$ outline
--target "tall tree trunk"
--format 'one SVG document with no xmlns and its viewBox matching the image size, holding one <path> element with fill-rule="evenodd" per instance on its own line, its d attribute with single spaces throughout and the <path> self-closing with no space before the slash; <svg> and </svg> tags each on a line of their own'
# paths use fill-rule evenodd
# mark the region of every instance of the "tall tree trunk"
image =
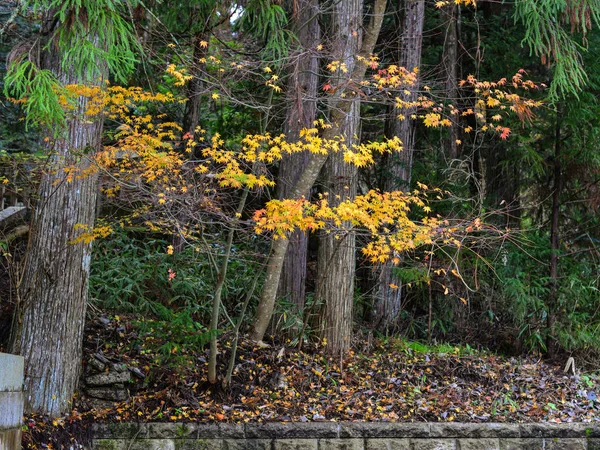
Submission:
<svg viewBox="0 0 600 450">
<path fill-rule="evenodd" d="M 403 115 L 405 119 L 394 118 L 394 135 L 400 138 L 403 145 L 403 150 L 388 159 L 390 177 L 389 175 L 385 188 L 389 191 L 396 190 L 409 190 L 410 188 L 413 160 L 415 121 L 411 117 L 414 111 L 410 110 L 395 110 L 396 115 Z M 378 328 L 387 331 L 396 326 L 401 312 L 402 288 L 402 282 L 393 273 L 393 265 L 389 262 L 378 268 L 378 285 L 376 289 L 375 310 L 373 315 L 374 325 Z M 409 70 L 420 67 L 422 50 L 422 38 L 425 8 L 424 0 L 407 0 L 405 8 L 404 25 L 401 41 L 400 66 L 404 67 Z M 411 102 L 416 100 L 419 88 L 419 82 L 412 86 L 408 86 L 400 96 L 403 101 Z"/>
<path fill-rule="evenodd" d="M 202 102 L 202 96 L 204 89 L 204 84 L 202 79 L 203 71 L 205 64 L 200 61 L 206 56 L 207 52 L 205 44 L 208 39 L 207 34 L 202 31 L 195 33 L 193 41 L 193 60 L 189 70 L 192 77 L 188 85 L 187 99 L 183 121 L 183 131 L 195 135 L 196 129 L 200 124 L 200 110 Z"/>
<path fill-rule="evenodd" d="M 272 316 L 284 258 L 290 241 L 286 238 L 273 241 L 267 265 L 265 280 L 256 314 L 250 332 L 250 338 L 260 342 L 263 338 Z M 354 102 L 346 96 L 341 96 L 348 90 L 342 86 L 335 94 L 335 102 L 329 103 L 332 107 L 330 115 L 330 122 L 334 125 L 323 132 L 323 139 L 332 139 L 338 134 Z M 359 55 L 364 58 L 368 58 L 372 53 L 379 35 L 387 2 L 386 0 L 375 0 L 373 11 L 369 25 L 365 30 L 362 46 Z M 301 198 L 303 194 L 311 188 L 327 159 L 327 155 L 316 154 L 309 156 L 309 160 L 291 192 L 290 198 L 295 199 Z M 351 78 L 357 85 L 363 80 L 366 72 L 366 64 L 357 64 L 352 72 Z"/>
<path fill-rule="evenodd" d="M 443 8 L 447 22 L 445 39 L 444 44 L 443 67 L 445 74 L 445 87 L 447 100 L 456 107 L 458 100 L 458 27 L 458 19 L 459 9 L 458 5 L 451 3 Z M 450 118 L 452 123 L 449 129 L 447 147 L 447 154 L 450 159 L 456 159 L 459 154 L 459 148 L 457 143 L 458 137 L 458 115 Z"/>
<path fill-rule="evenodd" d="M 44 413 L 57 416 L 71 408 L 70 402 L 80 376 L 82 345 L 91 255 L 91 243 L 73 243 L 81 232 L 78 228 L 90 229 L 94 225 L 97 187 L 97 176 L 84 173 L 91 164 L 91 158 L 101 144 L 102 120 L 84 115 L 87 101 L 80 96 L 77 109 L 69 119 L 64 134 L 53 143 L 48 166 L 41 179 L 38 202 L 33 215 L 26 263 L 19 291 L 20 300 L 13 330 L 12 351 L 25 357 L 26 411 Z M 62 69 L 59 53 L 51 43 L 51 50 L 42 52 L 42 67 L 53 71 L 63 84 L 83 83 L 96 84 L 107 78 L 106 70 L 100 69 L 86 80 Z M 56 25 L 53 14 L 48 13 L 42 24 L 42 36 L 52 36 Z M 74 168 L 74 173 L 65 169 Z"/>
<path fill-rule="evenodd" d="M 555 341 L 554 330 L 559 310 L 558 303 L 558 267 L 560 244 L 559 224 L 560 222 L 560 195 L 562 187 L 561 142 L 561 105 L 557 104 L 557 111 L 554 150 L 553 173 L 554 183 L 552 197 L 551 226 L 551 235 L 550 239 L 551 249 L 549 265 L 550 285 L 549 297 L 548 301 L 547 328 L 548 335 L 546 341 L 547 352 L 553 357 L 557 347 Z"/>
<path fill-rule="evenodd" d="M 406 190 L 410 188 L 413 161 L 414 145 L 414 132 L 416 121 L 410 117 L 414 111 L 410 110 L 396 111 L 405 116 L 405 120 L 395 119 L 394 134 L 403 142 L 403 151 L 396 154 L 389 159 L 391 176 L 389 182 L 388 188 Z M 404 27 L 401 42 L 400 65 L 409 70 L 420 67 L 422 50 L 422 38 L 425 7 L 424 0 L 407 0 L 404 21 Z M 418 94 L 419 84 L 418 81 L 415 85 L 406 87 L 399 97 L 408 102 L 416 101 Z"/>
<path fill-rule="evenodd" d="M 355 234 L 351 231 L 343 235 L 323 233 L 319 241 L 317 285 L 322 286 L 320 290 L 321 299 L 315 299 L 324 301 L 324 311 L 322 336 L 327 342 L 326 351 L 330 354 L 337 355 L 349 348 L 352 330 L 352 315 L 354 291 L 355 265 Z M 333 4 L 331 36 L 332 60 L 346 63 L 347 70 L 351 73 L 356 64 L 355 59 L 361 44 L 362 32 L 362 18 L 363 0 L 343 0 Z M 338 152 L 330 155 L 322 172 L 328 202 L 333 207 L 348 199 L 352 199 L 356 196 L 357 180 L 357 168 L 344 162 L 344 155 Z M 352 95 L 351 100 L 352 104 L 342 122 L 338 125 L 339 135 L 343 137 L 348 147 L 356 142 L 360 120 L 360 98 Z M 342 86 L 350 81 L 344 72 L 340 71 L 339 78 L 331 81 L 332 86 Z"/>
<path fill-rule="evenodd" d="M 293 141 L 299 139 L 302 128 L 311 128 L 316 118 L 317 106 L 318 71 L 319 61 L 313 51 L 320 41 L 320 27 L 318 19 L 319 5 L 317 0 L 299 0 L 294 16 L 296 25 L 295 30 L 300 46 L 294 56 L 294 64 L 288 86 L 288 99 L 290 104 L 285 123 L 285 133 L 288 140 Z M 306 232 L 296 231 L 289 236 L 291 244 L 284 259 L 277 297 L 286 299 L 293 304 L 297 313 L 302 314 L 305 298 L 306 265 L 308 246 L 308 236 Z M 278 195 L 279 199 L 288 198 L 302 171 L 307 165 L 309 154 L 293 154 L 284 157 L 280 165 L 278 184 Z M 302 194 L 308 199 L 310 193 L 310 189 Z"/>
<path fill-rule="evenodd" d="M 194 36 L 192 44 L 193 46 L 193 55 L 190 67 L 190 72 L 191 78 L 188 85 L 187 94 L 187 98 L 182 123 L 184 136 L 187 132 L 192 136 L 196 137 L 197 133 L 196 130 L 200 125 L 200 114 L 204 90 L 203 76 L 205 64 L 201 60 L 206 57 L 207 51 L 207 45 L 206 40 L 210 37 L 203 31 L 199 31 Z M 184 250 L 186 241 L 182 229 L 186 228 L 188 224 L 181 216 L 177 221 L 180 227 L 177 232 L 171 236 L 171 242 L 173 246 L 174 252 L 179 253 Z M 185 138 L 182 141 L 182 147 L 185 147 Z M 196 14 L 196 20 L 202 20 Z M 195 156 L 192 150 L 191 159 Z"/>
</svg>

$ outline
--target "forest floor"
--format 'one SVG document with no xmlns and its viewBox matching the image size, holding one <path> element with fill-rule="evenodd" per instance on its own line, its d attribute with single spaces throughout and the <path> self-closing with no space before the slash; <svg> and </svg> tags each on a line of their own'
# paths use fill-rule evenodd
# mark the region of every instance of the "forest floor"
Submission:
<svg viewBox="0 0 600 450">
<path fill-rule="evenodd" d="M 102 408 L 92 409 L 95 403 L 84 392 L 76 399 L 74 412 L 63 419 L 51 421 L 38 416 L 30 416 L 25 423 L 24 444 L 43 441 L 60 442 L 44 436 L 58 427 L 67 432 L 62 439 L 83 432 L 89 422 L 144 421 L 248 422 L 255 421 L 394 421 L 523 422 L 543 421 L 560 422 L 587 422 L 600 420 L 600 375 L 592 373 L 565 374 L 563 368 L 534 357 L 513 358 L 451 346 L 427 346 L 393 339 L 374 342 L 371 348 L 364 344 L 364 351 L 351 351 L 341 359 L 322 356 L 321 348 L 313 346 L 302 351 L 274 343 L 269 349 L 247 341 L 240 341 L 231 385 L 226 389 L 220 384 L 212 385 L 207 382 L 208 347 L 174 345 L 172 333 L 146 322 L 143 328 L 134 316 L 98 317 L 87 324 L 84 346 L 85 374 L 90 375 L 90 361 L 96 355 L 113 367 L 127 368 L 133 375 L 126 386 L 131 397 L 121 402 L 102 402 Z M 219 338 L 224 347 L 219 355 L 219 375 L 224 376 L 228 361 L 231 336 L 225 335 Z"/>
</svg>

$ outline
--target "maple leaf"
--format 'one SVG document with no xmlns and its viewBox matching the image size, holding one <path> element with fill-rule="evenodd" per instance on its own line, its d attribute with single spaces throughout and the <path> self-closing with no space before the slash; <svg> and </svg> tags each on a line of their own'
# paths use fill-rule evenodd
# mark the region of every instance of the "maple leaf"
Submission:
<svg viewBox="0 0 600 450">
<path fill-rule="evenodd" d="M 506 140 L 510 134 L 511 132 L 510 128 L 507 127 L 503 127 L 502 129 L 502 133 L 500 134 L 500 138 L 504 140 Z"/>
</svg>

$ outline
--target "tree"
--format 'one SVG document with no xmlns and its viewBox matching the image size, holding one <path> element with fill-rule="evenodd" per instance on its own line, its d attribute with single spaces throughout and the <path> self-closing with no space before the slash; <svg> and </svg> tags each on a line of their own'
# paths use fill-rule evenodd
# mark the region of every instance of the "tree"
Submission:
<svg viewBox="0 0 600 450">
<path fill-rule="evenodd" d="M 96 90 L 105 84 L 110 68 L 121 80 L 135 61 L 130 41 L 130 27 L 121 16 L 117 3 L 110 0 L 89 2 L 49 0 L 32 2 L 33 10 L 42 14 L 40 37 L 35 49 L 16 54 L 7 75 L 7 91 L 25 103 L 29 121 L 41 123 L 45 134 L 51 134 L 42 142 L 48 153 L 48 163 L 40 184 L 37 204 L 33 214 L 27 258 L 19 291 L 19 303 L 13 326 L 12 351 L 25 357 L 26 411 L 44 413 L 56 416 L 68 410 L 80 373 L 83 330 L 85 318 L 91 247 L 89 242 L 75 242 L 79 234 L 93 227 L 96 213 L 97 176 L 93 164 L 93 155 L 100 148 L 103 125 L 102 117 L 90 109 L 87 97 L 79 94 L 76 85 Z M 61 104 L 60 93 L 70 101 L 67 105 Z M 28 59 L 37 53 L 41 55 L 39 60 Z"/>
<path fill-rule="evenodd" d="M 257 311 L 251 328 L 250 337 L 256 341 L 262 341 L 272 316 L 284 259 L 289 243 L 289 239 L 283 237 L 273 241 L 267 264 L 265 279 Z M 336 90 L 330 103 L 330 115 L 329 120 L 332 125 L 323 132 L 323 139 L 332 140 L 338 135 L 341 127 L 351 107 L 354 102 L 345 97 L 350 86 L 345 85 Z M 373 51 L 378 37 L 386 6 L 386 0 L 375 0 L 371 19 L 364 32 L 362 45 L 358 55 L 364 61 L 368 61 Z M 291 191 L 290 199 L 300 199 L 312 186 L 316 180 L 321 169 L 327 158 L 326 154 L 311 155 L 308 162 Z M 364 78 L 367 68 L 367 64 L 356 64 L 349 78 L 359 85 Z"/>
<path fill-rule="evenodd" d="M 350 227 L 344 234 L 331 233 L 322 233 L 319 244 L 317 290 L 314 301 L 322 300 L 324 304 L 322 330 L 321 336 L 327 342 L 326 351 L 331 354 L 338 355 L 349 347 L 352 331 L 353 318 L 355 255 L 356 251 L 355 236 Z M 361 46 L 362 34 L 363 0 L 343 0 L 334 4 L 331 16 L 330 42 L 332 59 L 339 64 L 329 82 L 334 90 L 356 81 L 347 77 L 360 62 L 355 59 Z M 356 197 L 358 168 L 344 162 L 344 155 L 338 152 L 329 156 L 322 170 L 324 193 L 333 207 L 348 199 L 352 200 Z M 349 147 L 360 140 L 360 96 L 349 93 L 349 107 L 334 125 L 337 131 Z M 330 105 L 330 111 L 338 106 L 333 100 Z"/>
<path fill-rule="evenodd" d="M 296 6 L 297 10 L 293 11 L 294 31 L 298 40 L 298 48 L 292 53 L 290 68 L 291 75 L 288 82 L 286 119 L 284 125 L 284 130 L 288 140 L 293 141 L 299 138 L 301 130 L 312 127 L 317 117 L 317 99 L 319 58 L 315 51 L 320 41 L 319 6 L 317 0 L 301 0 Z M 301 314 L 304 309 L 308 243 L 308 234 L 297 230 L 289 238 L 292 243 L 288 248 L 283 264 L 277 297 L 286 299 L 296 308 L 296 312 Z M 302 170 L 306 165 L 309 155 L 303 153 L 290 155 L 282 159 L 279 166 L 278 199 L 288 198 Z M 309 199 L 310 189 L 302 194 Z"/>
<path fill-rule="evenodd" d="M 389 175 L 386 181 L 385 190 L 401 189 L 406 191 L 410 189 L 415 140 L 415 128 L 416 120 L 411 117 L 416 112 L 414 107 L 394 109 L 393 128 L 393 134 L 399 138 L 403 146 L 402 152 L 389 158 L 387 169 Z M 378 276 L 377 285 L 375 289 L 376 296 L 374 308 L 374 323 L 379 329 L 387 330 L 395 326 L 399 316 L 402 297 L 402 282 L 393 273 L 393 269 L 389 262 L 377 270 Z M 412 71 L 420 69 L 421 61 L 423 25 L 425 17 L 425 5 L 423 0 L 407 0 L 404 13 L 404 24 L 402 30 L 400 56 L 400 66 Z M 416 82 L 406 88 L 400 95 L 401 101 L 409 104 L 416 101 L 419 90 L 418 76 Z"/>
</svg>

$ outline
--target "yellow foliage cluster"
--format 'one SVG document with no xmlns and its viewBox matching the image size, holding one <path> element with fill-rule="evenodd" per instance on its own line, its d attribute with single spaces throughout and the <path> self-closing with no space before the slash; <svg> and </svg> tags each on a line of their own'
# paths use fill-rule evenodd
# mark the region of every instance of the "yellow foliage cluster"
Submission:
<svg viewBox="0 0 600 450">
<path fill-rule="evenodd" d="M 71 240 L 70 244 L 80 244 L 78 243 L 89 244 L 94 240 L 98 238 L 105 238 L 109 236 L 113 231 L 111 227 L 107 225 L 98 225 L 94 227 L 91 227 L 85 224 L 75 224 L 74 231 L 80 232 L 78 236 Z"/>
<path fill-rule="evenodd" d="M 400 191 L 382 192 L 372 190 L 367 193 L 344 201 L 332 207 L 324 195 L 314 203 L 304 199 L 295 200 L 287 199 L 269 201 L 264 209 L 257 211 L 254 215 L 256 233 L 272 232 L 275 239 L 284 237 L 294 230 L 313 231 L 323 229 L 329 232 L 342 233 L 352 231 L 362 231 L 368 234 L 370 241 L 362 250 L 365 257 L 375 263 L 381 263 L 391 260 L 394 264 L 399 262 L 398 255 L 406 250 L 413 249 L 420 245 L 431 243 L 438 233 L 438 219 L 425 217 L 419 222 L 411 220 L 408 216 L 411 206 L 417 206 L 426 211 L 425 196 L 418 191 L 406 193 Z"/>
<path fill-rule="evenodd" d="M 412 70 L 394 65 L 391 65 L 384 69 L 378 70 L 378 72 L 372 76 L 374 83 L 373 85 L 379 89 L 398 89 L 398 88 L 414 86 L 416 84 L 418 75 L 418 68 L 416 67 Z"/>
<path fill-rule="evenodd" d="M 174 81 L 175 86 L 184 86 L 188 81 L 192 79 L 192 76 L 188 74 L 186 68 L 179 68 L 174 64 L 169 64 L 167 67 L 166 72 L 175 78 L 175 83 Z"/>
<path fill-rule="evenodd" d="M 201 159 L 192 161 L 187 157 L 204 139 L 204 129 L 182 135 L 182 127 L 160 115 L 139 114 L 139 105 L 147 102 L 170 103 L 180 101 L 171 94 L 153 94 L 138 88 L 73 86 L 67 90 L 71 95 L 87 97 L 85 115 L 102 114 L 120 124 L 112 136 L 112 142 L 96 155 L 97 164 L 106 171 L 115 182 L 105 188 L 105 195 L 116 196 L 122 184 L 144 190 L 146 211 L 167 207 L 182 196 L 200 192 L 206 199 L 194 199 L 196 207 L 214 209 L 209 193 L 218 187 L 251 189 L 274 186 L 274 181 L 264 167 L 279 161 L 287 155 L 303 152 L 320 155 L 342 152 L 345 162 L 360 167 L 372 165 L 376 154 L 396 152 L 403 149 L 398 138 L 362 144 L 349 145 L 342 136 L 325 139 L 321 130 L 330 126 L 322 120 L 315 122 L 314 127 L 302 130 L 297 141 L 288 141 L 284 135 L 254 134 L 245 136 L 238 146 L 228 147 L 220 135 L 215 134 L 200 151 Z M 425 216 L 429 212 L 423 187 L 413 193 L 372 191 L 332 207 L 325 196 L 314 202 L 306 200 L 273 200 L 254 215 L 256 233 L 270 232 L 276 238 L 285 236 L 293 230 L 324 230 L 340 234 L 359 230 L 370 236 L 370 241 L 363 249 L 364 255 L 373 262 L 398 261 L 398 255 L 402 252 L 433 241 L 449 231 L 438 219 Z M 414 101 L 409 98 L 413 93 L 406 90 L 395 101 L 399 109 L 419 109 L 415 115 L 428 127 L 451 126 L 450 116 L 475 115 L 483 125 L 481 131 L 488 127 L 487 115 L 496 123 L 510 111 L 529 119 L 531 109 L 539 104 L 503 90 L 505 79 L 495 83 L 481 82 L 470 76 L 463 84 L 479 95 L 474 108 L 461 111 L 456 107 L 435 102 L 427 96 L 421 95 Z M 378 71 L 369 83 L 382 91 L 413 86 L 417 82 L 418 68 L 411 70 L 395 66 L 379 69 L 377 58 L 373 56 L 362 61 Z M 83 243 L 109 232 L 101 228 L 96 230 L 85 230 L 77 239 Z M 528 89 L 538 88 L 519 73 L 512 80 L 512 87 Z M 409 219 L 410 208 L 421 209 L 424 217 L 417 221 Z M 174 67 L 166 71 L 185 83 L 186 75 Z M 347 70 L 343 62 L 333 62 L 328 67 L 333 72 Z M 510 130 L 499 125 L 488 125 L 506 137 Z M 271 74 L 267 84 L 275 90 L 277 76 Z M 447 243 L 460 245 L 446 236 Z M 72 103 L 65 97 L 65 107 Z M 494 108 L 496 114 L 487 113 Z"/>
</svg>

